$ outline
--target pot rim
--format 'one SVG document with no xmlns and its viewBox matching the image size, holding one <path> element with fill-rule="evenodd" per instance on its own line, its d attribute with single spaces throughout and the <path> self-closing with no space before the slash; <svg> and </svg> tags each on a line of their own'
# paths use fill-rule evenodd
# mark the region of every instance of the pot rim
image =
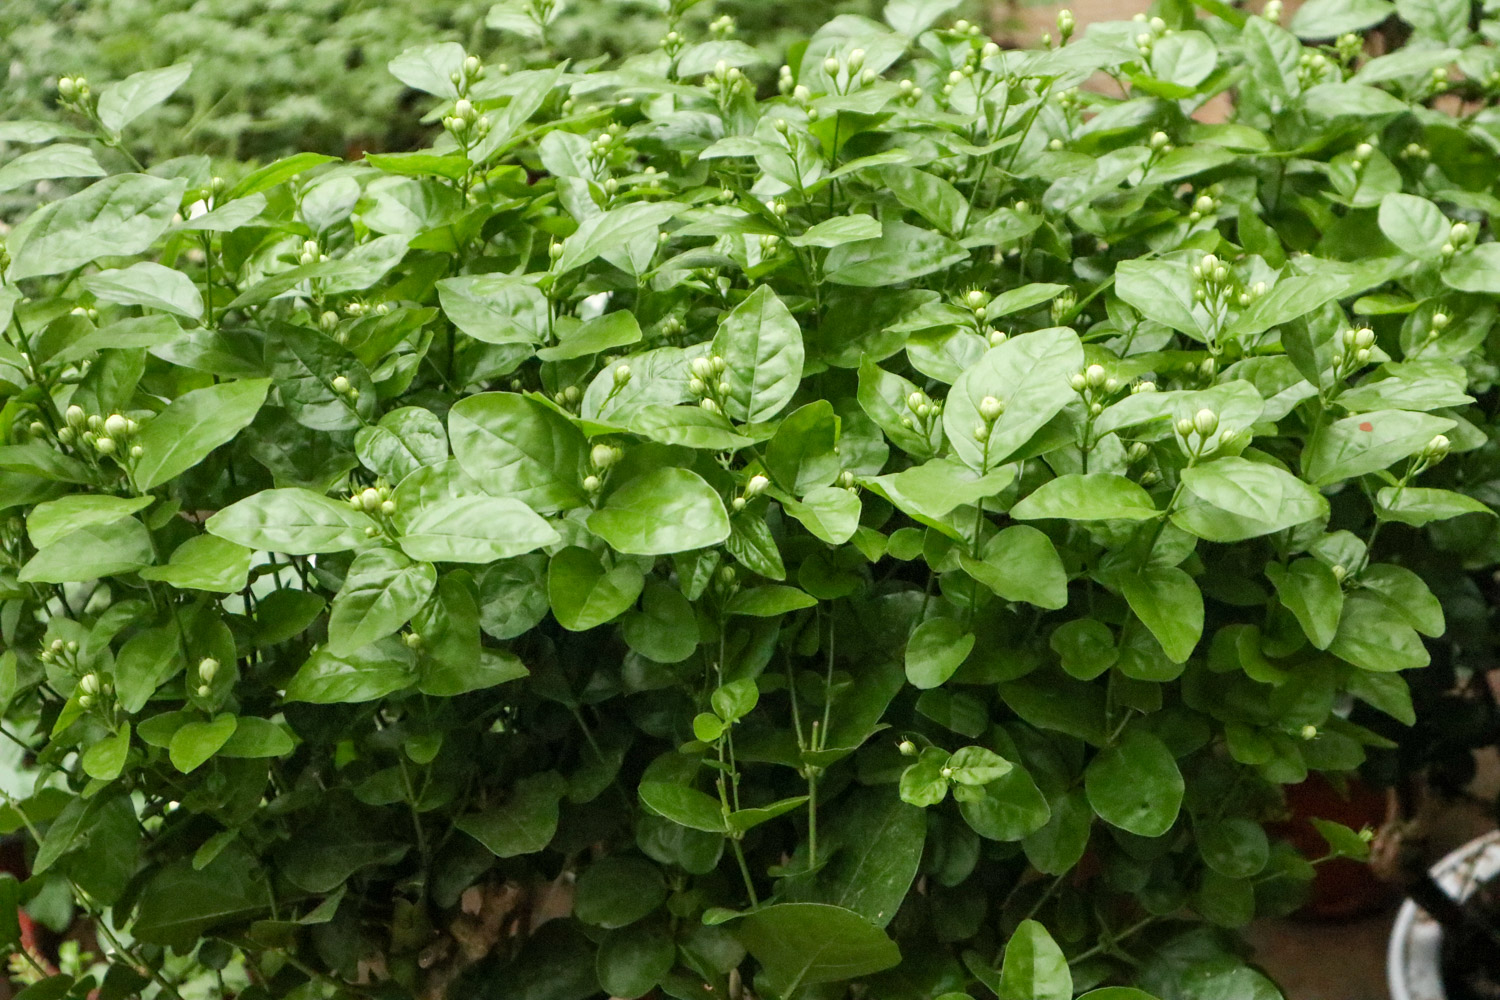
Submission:
<svg viewBox="0 0 1500 1000">
<path fill-rule="evenodd" d="M 1402 904 L 1392 929 L 1387 951 L 1387 974 L 1391 1000 L 1447 1000 L 1440 971 L 1441 927 L 1409 899 Z M 1469 842 L 1445 856 L 1429 870 L 1441 886 L 1460 901 L 1467 899 L 1479 882 L 1500 874 L 1500 830 L 1496 830 Z"/>
</svg>

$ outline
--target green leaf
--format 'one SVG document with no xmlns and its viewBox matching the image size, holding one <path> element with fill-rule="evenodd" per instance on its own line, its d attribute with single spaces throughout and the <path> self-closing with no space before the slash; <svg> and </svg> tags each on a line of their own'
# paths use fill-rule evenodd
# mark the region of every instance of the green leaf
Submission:
<svg viewBox="0 0 1500 1000">
<path fill-rule="evenodd" d="M 557 830 L 560 802 L 566 790 L 566 781 L 555 772 L 548 771 L 530 775 L 517 782 L 514 790 L 505 803 L 479 813 L 462 816 L 455 821 L 455 826 L 477 840 L 497 857 L 506 858 L 540 852 L 551 842 Z"/>
<path fill-rule="evenodd" d="M 544 348 L 536 353 L 544 361 L 561 361 L 583 357 L 634 344 L 642 339 L 642 332 L 633 312 L 620 310 L 598 316 L 576 327 L 558 332 L 559 342 L 555 347 Z"/>
<path fill-rule="evenodd" d="M 1311 558 L 1301 558 L 1285 566 L 1274 563 L 1266 565 L 1266 574 L 1276 589 L 1279 600 L 1296 618 L 1315 647 L 1326 650 L 1336 634 L 1344 603 L 1344 594 L 1338 579 L 1325 563 Z"/>
<path fill-rule="evenodd" d="M 946 236 L 892 219 L 883 222 L 883 233 L 877 238 L 842 244 L 829 250 L 825 262 L 825 279 L 833 284 L 869 288 L 879 288 L 907 281 L 948 268 L 964 260 L 968 255 L 961 245 Z"/>
<path fill-rule="evenodd" d="M 1168 36 L 1158 39 L 1152 47 L 1149 58 L 1150 71 L 1157 80 L 1169 82 L 1185 88 L 1195 88 L 1215 70 L 1218 59 L 1218 52 L 1210 38 L 1201 31 L 1178 31 Z"/>
<path fill-rule="evenodd" d="M 1074 520 L 1144 520 L 1156 517 L 1161 513 L 1143 488 L 1123 476 L 1105 473 L 1065 474 L 1045 483 L 1015 505 L 1010 515 L 1017 520 L 1055 518 Z"/>
<path fill-rule="evenodd" d="M 487 274 L 447 278 L 437 283 L 439 298 L 444 314 L 462 332 L 472 338 L 489 344 L 539 344 L 548 338 L 548 305 L 545 296 L 534 284 L 507 276 Z"/>
<path fill-rule="evenodd" d="M 599 983 L 610 997 L 625 1000 L 645 996 L 670 975 L 677 958 L 677 945 L 665 926 L 657 923 L 645 923 L 615 930 L 604 935 L 596 955 L 595 968 Z"/>
<path fill-rule="evenodd" d="M 1085 789 L 1091 806 L 1105 822 L 1143 837 L 1158 837 L 1170 830 L 1177 818 L 1184 795 L 1184 780 L 1172 754 L 1159 738 L 1139 727 L 1128 727 L 1116 744 L 1101 751 L 1085 769 Z"/>
<path fill-rule="evenodd" d="M 129 124 L 145 112 L 165 101 L 187 81 L 192 71 L 192 63 L 180 63 L 172 66 L 135 73 L 122 80 L 105 86 L 99 91 L 96 112 L 100 122 L 106 130 L 117 135 Z"/>
<path fill-rule="evenodd" d="M 387 63 L 387 70 L 399 80 L 411 87 L 441 98 L 453 99 L 460 95 L 452 79 L 453 75 L 461 71 L 466 54 L 462 45 L 449 41 L 417 46 L 406 49 Z"/>
<path fill-rule="evenodd" d="M 1014 465 L 1000 466 L 983 475 L 950 458 L 932 460 L 891 475 L 882 476 L 867 482 L 899 508 L 917 518 L 940 523 L 947 515 L 960 506 L 973 505 L 998 494 L 1015 479 L 1016 470 Z"/>
<path fill-rule="evenodd" d="M 786 901 L 830 903 L 853 910 L 878 927 L 886 927 L 895 916 L 917 876 L 928 825 L 926 811 L 904 803 L 888 785 L 860 790 L 841 799 L 840 807 L 825 818 L 820 815 L 819 852 L 828 858 L 815 880 L 785 881 Z"/>
<path fill-rule="evenodd" d="M 1327 424 L 1319 425 L 1308 442 L 1302 456 L 1303 472 L 1312 486 L 1320 486 L 1382 470 L 1424 448 L 1434 436 L 1453 429 L 1454 421 L 1421 413 L 1399 410 L 1380 410 L 1349 417 Z"/>
<path fill-rule="evenodd" d="M 1417 527 L 1422 527 L 1434 521 L 1444 520 L 1470 513 L 1496 514 L 1494 510 L 1479 500 L 1458 492 L 1436 488 L 1398 487 L 1385 486 L 1378 491 L 1376 499 L 1376 512 L 1379 519 L 1395 521 Z"/>
<path fill-rule="evenodd" d="M 971 468 L 983 472 L 997 466 L 1023 446 L 1074 397 L 1068 379 L 1083 366 L 1083 351 L 1077 334 L 1069 328 L 1055 327 L 1013 337 L 988 351 L 955 381 L 942 414 L 943 428 L 956 455 Z M 997 398 L 1006 407 L 992 426 L 982 420 L 979 407 L 986 396 Z"/>
<path fill-rule="evenodd" d="M 684 785 L 655 781 L 642 781 L 638 787 L 639 800 L 653 813 L 684 827 L 709 833 L 726 833 L 728 829 L 721 804 L 710 796 Z"/>
<path fill-rule="evenodd" d="M 562 549 L 551 558 L 548 571 L 547 590 L 550 605 L 559 623 L 571 631 L 584 631 L 613 620 L 633 605 L 644 585 L 644 576 L 634 563 L 620 562 L 606 573 L 598 556 L 588 550 L 576 546 Z"/>
<path fill-rule="evenodd" d="M 252 549 L 299 555 L 345 551 L 359 546 L 367 540 L 366 530 L 375 524 L 364 514 L 349 505 L 300 487 L 264 490 L 220 511 L 208 519 L 206 526 L 210 533 Z"/>
<path fill-rule="evenodd" d="M 121 497 L 91 494 L 72 494 L 54 500 L 40 503 L 31 510 L 26 519 L 27 532 L 33 546 L 40 549 L 48 546 L 77 530 L 95 525 L 106 525 L 123 519 L 149 506 L 154 500 L 150 497 Z"/>
<path fill-rule="evenodd" d="M 362 427 L 356 435 L 355 447 L 361 463 L 397 485 L 408 475 L 422 468 L 440 465 L 448 459 L 448 443 L 445 429 L 436 415 L 421 407 L 402 407 L 386 413 L 377 425 Z"/>
<path fill-rule="evenodd" d="M 554 267 L 555 273 L 562 274 L 592 261 L 601 255 L 648 235 L 654 237 L 661 225 L 678 215 L 684 206 L 673 202 L 632 202 L 588 218 L 581 222 L 577 230 L 563 242 L 561 254 Z M 761 287 L 774 298 L 768 285 Z"/>
<path fill-rule="evenodd" d="M 725 417 L 697 407 L 661 404 L 647 404 L 634 411 L 629 418 L 629 427 L 632 432 L 664 444 L 714 451 L 731 451 L 754 444 L 754 439 L 735 432 Z"/>
<path fill-rule="evenodd" d="M 285 728 L 270 720 L 254 716 L 241 716 L 232 734 L 218 751 L 218 756 L 229 758 L 263 758 L 284 756 L 295 750 L 296 742 Z"/>
<path fill-rule="evenodd" d="M 236 846 L 229 846 L 201 870 L 195 870 L 189 857 L 181 857 L 163 866 L 147 879 L 140 892 L 132 934 L 141 941 L 157 944 L 170 944 L 184 949 L 191 948 L 201 934 L 209 928 L 258 916 L 271 908 L 271 893 L 266 869 L 257 857 Z"/>
<path fill-rule="evenodd" d="M 978 560 L 962 554 L 961 563 L 966 572 L 1004 599 L 1029 603 L 1051 610 L 1063 608 L 1067 602 L 1067 575 L 1062 560 L 1050 538 L 1041 531 L 1026 525 L 1014 525 L 1004 529 L 986 543 Z"/>
<path fill-rule="evenodd" d="M 801 495 L 812 489 L 831 484 L 842 470 L 843 461 L 839 453 L 840 422 L 829 401 L 819 400 L 799 408 L 782 420 L 766 450 L 766 466 L 773 479 L 796 495 Z"/>
<path fill-rule="evenodd" d="M 1007 773 L 983 787 L 981 795 L 961 797 L 960 811 L 967 825 L 983 838 L 1002 842 L 1019 841 L 1043 828 L 1050 818 L 1050 807 L 1029 773 L 1022 767 L 1014 766 Z"/>
<path fill-rule="evenodd" d="M 1068 963 L 1060 948 L 1043 925 L 1028 918 L 1018 926 L 1006 945 L 997 991 L 999 1000 L 1071 1000 L 1073 993 L 1073 981 Z"/>
<path fill-rule="evenodd" d="M 915 384 L 900 376 L 884 370 L 867 357 L 861 360 L 857 397 L 861 409 L 884 432 L 891 442 L 907 453 L 924 459 L 932 457 L 937 449 L 937 443 L 924 430 L 908 407 L 907 400 L 917 389 Z"/>
<path fill-rule="evenodd" d="M 375 700 L 410 686 L 415 679 L 411 656 L 399 640 L 389 639 L 363 648 L 345 657 L 338 657 L 326 649 L 317 650 L 299 669 L 285 689 L 284 700 L 323 704 L 360 703 Z"/>
<path fill-rule="evenodd" d="M 1462 292 L 1471 292 L 1491 295 L 1500 294 L 1500 243 L 1482 243 L 1455 255 L 1442 271 L 1442 281 L 1449 287 Z"/>
<path fill-rule="evenodd" d="M 485 393 L 461 399 L 449 413 L 449 434 L 455 455 L 462 469 L 492 495 L 520 500 L 539 514 L 584 505 L 588 499 L 582 488 L 587 445 L 584 435 L 567 418 L 539 402 L 514 393 Z"/>
<path fill-rule="evenodd" d="M 173 735 L 169 747 L 169 756 L 174 768 L 183 773 L 190 773 L 214 756 L 224 745 L 236 730 L 238 720 L 234 715 L 226 713 L 218 716 L 211 721 L 197 721 L 189 722 L 177 729 Z"/>
<path fill-rule="evenodd" d="M 787 499 L 783 503 L 783 508 L 814 535 L 830 545 L 841 545 L 849 540 L 858 528 L 861 511 L 860 499 L 853 491 L 836 486 L 814 488 L 800 501 Z"/>
<path fill-rule="evenodd" d="M 882 231 L 880 223 L 870 215 L 857 214 L 827 219 L 809 228 L 803 234 L 789 237 L 787 241 L 793 246 L 831 248 L 847 243 L 880 238 Z"/>
<path fill-rule="evenodd" d="M 907 644 L 905 656 L 905 668 L 908 681 L 918 689 L 938 688 L 951 677 L 967 657 L 975 642 L 975 635 L 954 618 L 933 618 L 921 623 L 912 634 Z"/>
<path fill-rule="evenodd" d="M 817 606 L 817 599 L 797 588 L 789 586 L 768 585 L 741 590 L 732 598 L 725 609 L 729 614 L 756 617 L 773 617 L 793 611 Z"/>
<path fill-rule="evenodd" d="M 1169 566 L 1150 566 L 1137 572 L 1122 573 L 1113 581 L 1133 612 L 1151 632 L 1173 663 L 1184 663 L 1192 653 L 1202 635 L 1204 616 L 1203 594 L 1191 577 L 1180 568 Z"/>
<path fill-rule="evenodd" d="M 128 757 L 131 730 L 129 722 L 121 722 L 113 733 L 90 746 L 80 757 L 80 766 L 89 777 L 98 781 L 111 781 L 120 775 Z"/>
<path fill-rule="evenodd" d="M 104 176 L 106 172 L 87 148 L 69 144 L 56 144 L 21 155 L 0 167 L 0 193 L 32 185 L 38 182 L 66 178 Z"/>
<path fill-rule="evenodd" d="M 1442 603 L 1417 573 L 1403 567 L 1386 563 L 1369 565 L 1359 576 L 1358 583 L 1362 590 L 1385 602 L 1391 613 L 1425 635 L 1436 637 L 1443 635 L 1446 629 Z"/>
<path fill-rule="evenodd" d="M 1077 619 L 1061 625 L 1053 631 L 1049 639 L 1049 647 L 1060 656 L 1062 668 L 1072 676 L 1082 680 L 1091 680 L 1108 670 L 1119 657 L 1114 635 L 1107 625 L 1094 619 Z"/>
<path fill-rule="evenodd" d="M 18 578 L 21 582 L 52 583 L 80 582 L 135 572 L 151 564 L 153 557 L 148 530 L 138 519 L 129 517 L 102 524 L 91 524 L 68 534 L 38 551 L 20 570 Z"/>
<path fill-rule="evenodd" d="M 153 262 L 139 262 L 129 267 L 102 271 L 84 278 L 81 283 L 100 301 L 167 312 L 192 319 L 200 317 L 203 311 L 203 298 L 196 285 L 186 274 Z"/>
<path fill-rule="evenodd" d="M 724 403 L 725 414 L 734 420 L 752 423 L 766 421 L 776 416 L 790 400 L 802 378 L 804 349 L 800 328 L 786 306 L 768 285 L 762 285 L 732 310 L 723 320 L 712 342 L 712 352 L 727 363 L 721 378 L 729 387 Z"/>
<path fill-rule="evenodd" d="M 1378 221 L 1381 233 L 1406 255 L 1420 259 L 1431 259 L 1449 239 L 1450 222 L 1436 205 L 1424 198 L 1398 192 L 1386 195 L 1379 206 Z"/>
<path fill-rule="evenodd" d="M 165 410 L 146 421 L 136 441 L 142 449 L 142 456 L 135 461 L 134 473 L 138 488 L 143 491 L 153 489 L 198 464 L 216 448 L 229 441 L 253 420 L 263 404 L 271 384 L 269 378 L 226 382 L 188 392 L 174 400 Z"/>
<path fill-rule="evenodd" d="M 1206 864 L 1221 875 L 1238 879 L 1255 877 L 1265 868 L 1270 856 L 1269 843 L 1264 829 L 1255 821 L 1236 816 L 1199 823 L 1195 830 L 1199 850 Z"/>
<path fill-rule="evenodd" d="M 558 542 L 561 538 L 551 525 L 519 500 L 495 497 L 467 496 L 442 500 L 422 506 L 407 521 L 399 541 L 402 550 L 412 558 L 433 562 L 486 563 L 514 557 Z"/>
<path fill-rule="evenodd" d="M 897 965 L 902 960 L 898 947 L 883 931 L 852 910 L 823 903 L 778 903 L 760 908 L 740 921 L 735 933 L 772 982 L 785 990 L 795 985 L 809 986 L 827 982 L 855 980 Z"/>
<path fill-rule="evenodd" d="M 335 656 L 346 656 L 400 629 L 426 602 L 436 586 L 436 570 L 430 563 L 413 561 L 401 552 L 385 547 L 376 547 L 361 552 L 354 560 L 332 605 L 328 625 L 328 652 Z"/>
<path fill-rule="evenodd" d="M 575 917 L 584 923 L 605 928 L 620 928 L 636 922 L 649 914 L 667 898 L 667 885 L 660 868 L 643 858 L 617 855 L 603 858 L 588 866 L 577 880 L 573 909 Z"/>
<path fill-rule="evenodd" d="M 641 611 L 627 615 L 623 622 L 622 631 L 627 644 L 632 650 L 658 663 L 678 663 L 688 658 L 697 649 L 699 641 L 699 626 L 692 604 L 675 588 L 654 581 L 643 590 Z"/>
<path fill-rule="evenodd" d="M 1328 820 L 1314 817 L 1309 820 L 1329 846 L 1330 854 L 1363 862 L 1369 858 L 1371 851 L 1371 842 L 1357 832 L 1344 825 Z"/>
<path fill-rule="evenodd" d="M 1294 13 L 1290 26 L 1293 33 L 1305 39 L 1331 39 L 1343 34 L 1362 31 L 1384 21 L 1395 13 L 1395 6 L 1387 0 L 1309 0 Z"/>
<path fill-rule="evenodd" d="M 1183 470 L 1181 479 L 1187 490 L 1203 504 L 1183 504 L 1172 516 L 1173 523 L 1191 533 L 1214 542 L 1233 542 L 1268 534 L 1328 515 L 1328 501 L 1315 490 L 1290 473 L 1276 466 L 1235 456 L 1227 456 Z"/>
<path fill-rule="evenodd" d="M 63 273 L 106 256 L 130 256 L 147 250 L 166 229 L 179 205 L 186 181 L 126 172 L 108 177 L 65 199 L 41 207 L 13 230 L 7 243 L 12 259 L 8 275 L 10 281 Z"/>
<path fill-rule="evenodd" d="M 166 566 L 150 566 L 140 571 L 141 579 L 166 583 L 179 589 L 198 590 L 228 594 L 246 589 L 254 551 L 249 548 L 212 535 L 205 534 L 190 537 L 174 550 Z"/>
<path fill-rule="evenodd" d="M 1427 666 L 1431 657 L 1415 630 L 1408 624 L 1394 619 L 1386 601 L 1356 593 L 1347 596 L 1336 636 L 1328 648 L 1333 654 L 1362 669 L 1380 672 L 1390 672 Z"/>
<path fill-rule="evenodd" d="M 716 491 L 697 474 L 683 468 L 657 468 L 629 480 L 607 497 L 603 505 L 589 515 L 587 521 L 589 529 L 619 552 L 643 555 L 667 555 L 715 545 L 729 537 L 730 522 L 722 500 Z"/>
</svg>

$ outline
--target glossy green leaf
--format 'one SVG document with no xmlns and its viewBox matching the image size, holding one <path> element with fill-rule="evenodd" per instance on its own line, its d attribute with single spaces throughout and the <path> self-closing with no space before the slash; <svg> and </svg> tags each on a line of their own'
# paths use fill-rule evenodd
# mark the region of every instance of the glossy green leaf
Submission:
<svg viewBox="0 0 1500 1000">
<path fill-rule="evenodd" d="M 721 497 L 700 476 L 686 469 L 665 468 L 650 471 L 629 480 L 608 496 L 602 506 L 589 515 L 587 522 L 590 530 L 619 552 L 644 555 L 666 555 L 714 545 L 728 537 L 730 530 L 729 518 Z"/>
</svg>

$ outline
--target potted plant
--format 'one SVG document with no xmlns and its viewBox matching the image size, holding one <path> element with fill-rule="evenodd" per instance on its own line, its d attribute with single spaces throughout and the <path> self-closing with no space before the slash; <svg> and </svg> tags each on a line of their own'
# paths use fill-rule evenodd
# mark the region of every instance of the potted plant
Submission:
<svg viewBox="0 0 1500 1000">
<path fill-rule="evenodd" d="M 1276 995 L 1232 933 L 1257 914 L 1293 908 L 1313 865 L 1263 830 L 1288 783 L 1351 770 L 1386 739 L 1335 709 L 1346 697 L 1406 718 L 1405 669 L 1422 667 L 1445 619 L 1416 566 L 1431 544 L 1405 527 L 1488 510 L 1470 495 L 1431 484 L 1452 453 L 1484 452 L 1486 417 L 1468 390 L 1500 289 L 1485 213 L 1494 176 L 1482 115 L 1454 119 L 1427 106 L 1441 94 L 1496 85 L 1469 25 L 1414 13 L 1418 48 L 1365 61 L 1350 44 L 1306 45 L 1267 14 L 1177 5 L 1076 38 L 1070 13 L 1043 50 L 1004 53 L 942 0 L 892 0 L 879 20 L 843 15 L 797 46 L 764 92 L 750 82 L 756 50 L 683 20 L 691 0 L 671 0 L 660 47 L 619 60 L 503 72 L 451 42 L 416 46 L 390 63 L 398 80 L 431 96 L 438 130 L 429 148 L 341 163 L 305 152 L 256 167 L 195 157 L 138 163 L 129 130 L 195 72 L 179 65 L 115 81 L 58 80 L 69 122 L 8 122 L 0 136 L 37 145 L 0 170 L 61 184 L 6 235 L 3 285 L 0 627 L 4 733 L 35 755 L 36 786 L 5 814 L 35 845 L 27 881 L 0 880 L 6 910 L 70 900 L 96 929 L 107 966 L 54 976 L 34 954 L 32 997 L 221 994 L 260 997 L 950 997 L 1125 999 Z M 542 31 L 556 4 L 503 7 L 498 29 Z M 1205 125 L 1192 112 L 1235 86 L 1236 119 Z M 1329 858 L 1367 850 L 1356 832 L 1325 823 Z M 1079 89 L 1102 71 L 1122 95 Z"/>
</svg>

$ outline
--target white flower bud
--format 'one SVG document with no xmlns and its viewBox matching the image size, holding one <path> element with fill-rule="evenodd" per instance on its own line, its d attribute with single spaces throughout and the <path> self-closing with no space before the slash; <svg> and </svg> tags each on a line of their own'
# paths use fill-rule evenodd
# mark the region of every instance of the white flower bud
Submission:
<svg viewBox="0 0 1500 1000">
<path fill-rule="evenodd" d="M 1354 156 L 1360 160 L 1368 160 L 1374 150 L 1371 144 L 1367 142 L 1362 142 L 1355 147 Z"/>
<path fill-rule="evenodd" d="M 1093 388 L 1097 388 L 1103 385 L 1107 377 L 1106 371 L 1101 364 L 1090 364 L 1084 372 L 1085 381 L 1088 387 Z"/>
<path fill-rule="evenodd" d="M 380 506 L 380 512 L 387 517 L 391 516 L 397 511 L 397 506 L 395 502 L 391 500 L 384 500 Z"/>
<path fill-rule="evenodd" d="M 902 740 L 898 745 L 898 751 L 904 756 L 916 756 L 918 752 L 916 745 L 910 740 Z"/>
<path fill-rule="evenodd" d="M 832 55 L 824 59 L 823 68 L 825 73 L 830 76 L 836 76 L 841 68 L 838 59 Z"/>
<path fill-rule="evenodd" d="M 197 695 L 201 698 L 206 698 L 210 695 L 212 690 L 210 686 L 206 685 L 200 685 L 197 689 Z"/>
<path fill-rule="evenodd" d="M 111 437 L 98 437 L 94 442 L 94 446 L 100 454 L 112 454 L 116 449 L 116 443 Z"/>
<path fill-rule="evenodd" d="M 591 493 L 596 492 L 601 488 L 602 484 L 601 480 L 596 475 L 588 475 L 583 481 L 583 486 L 586 491 Z"/>
<path fill-rule="evenodd" d="M 1310 741 L 1316 738 L 1320 734 L 1318 729 L 1315 725 L 1308 724 L 1300 728 L 1299 735 L 1305 741 Z"/>
<path fill-rule="evenodd" d="M 66 423 L 70 426 L 75 428 L 79 428 L 85 425 L 87 418 L 84 410 L 79 406 L 75 404 L 68 406 L 64 415 Z"/>
<path fill-rule="evenodd" d="M 1219 423 L 1218 415 L 1211 409 L 1203 408 L 1196 413 L 1192 421 L 1194 429 L 1205 438 L 1213 434 Z"/>
<path fill-rule="evenodd" d="M 1177 420 L 1175 424 L 1176 433 L 1180 436 L 1185 438 L 1192 434 L 1195 428 L 1194 422 L 1190 419 L 1185 417 Z"/>
<path fill-rule="evenodd" d="M 78 684 L 79 691 L 86 695 L 90 695 L 97 694 L 100 688 L 100 684 L 97 675 L 92 672 L 83 676 L 80 680 Z"/>
<path fill-rule="evenodd" d="M 621 364 L 614 369 L 613 379 L 616 386 L 621 387 L 627 384 L 630 380 L 632 374 L 629 365 Z"/>
<path fill-rule="evenodd" d="M 765 491 L 770 484 L 768 478 L 764 475 L 758 474 L 751 477 L 744 489 L 744 495 L 748 498 L 753 498 L 758 496 Z"/>
<path fill-rule="evenodd" d="M 339 375 L 332 380 L 331 385 L 333 389 L 336 393 L 343 394 L 347 393 L 352 385 L 347 377 Z"/>
<path fill-rule="evenodd" d="M 983 420 L 992 425 L 1005 412 L 1005 403 L 993 396 L 986 396 L 980 401 L 979 412 Z"/>
<path fill-rule="evenodd" d="M 620 456 L 616 449 L 603 443 L 594 445 L 591 451 L 591 462 L 596 468 L 606 469 L 614 465 Z"/>
<path fill-rule="evenodd" d="M 1433 329 L 1438 330 L 1444 329 L 1450 324 L 1450 319 L 1445 313 L 1437 312 L 1432 316 L 1431 323 Z"/>
<path fill-rule="evenodd" d="M 378 509 L 383 499 L 375 488 L 371 487 L 363 490 L 360 495 L 360 501 L 362 508 L 368 512 L 373 512 Z"/>
<path fill-rule="evenodd" d="M 1369 348 L 1375 343 L 1375 335 L 1372 330 L 1365 328 L 1355 332 L 1354 343 L 1357 348 Z"/>
</svg>

